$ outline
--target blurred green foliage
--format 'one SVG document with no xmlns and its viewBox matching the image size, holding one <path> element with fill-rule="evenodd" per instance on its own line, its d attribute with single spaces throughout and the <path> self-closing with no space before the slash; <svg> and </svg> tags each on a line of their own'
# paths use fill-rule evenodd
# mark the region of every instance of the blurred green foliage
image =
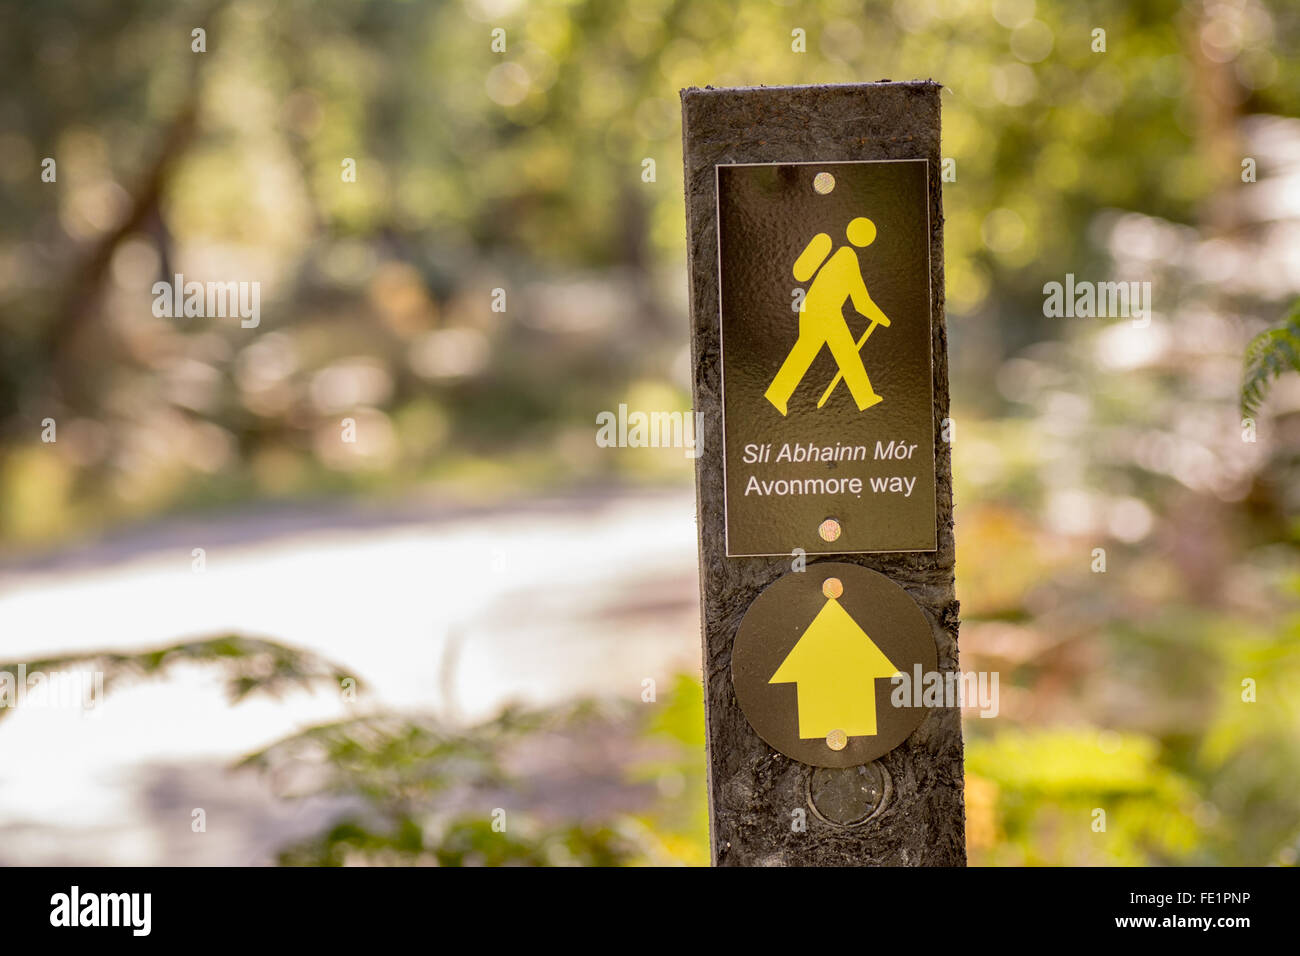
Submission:
<svg viewBox="0 0 1300 956">
<path fill-rule="evenodd" d="M 1191 861 L 1201 835 L 1194 819 L 1194 790 L 1189 781 L 1160 763 L 1157 742 L 1141 735 L 1099 735 L 1093 730 L 1004 731 L 990 738 L 976 737 L 967 748 L 968 787 L 978 792 L 990 783 L 994 789 L 996 811 L 976 801 L 975 811 L 984 815 L 973 834 L 980 856 L 977 862 L 1000 865 L 1044 865 L 1068 861 L 1074 865 L 1165 865 Z"/>
<path fill-rule="evenodd" d="M 709 861 L 709 825 L 704 752 L 706 743 L 703 704 L 703 689 L 696 678 L 678 674 L 664 700 L 658 702 L 644 733 L 652 740 L 668 742 L 664 755 L 658 759 L 640 764 L 633 768 L 632 780 L 653 781 L 662 798 L 651 811 L 639 817 L 647 832 L 655 836 L 658 844 L 655 862 L 673 861 L 691 865 L 707 865 Z"/>
<path fill-rule="evenodd" d="M 708 863 L 708 816 L 704 787 L 702 691 L 696 679 L 678 676 L 649 719 L 627 709 L 586 701 L 545 711 L 508 708 L 492 720 L 467 728 L 449 728 L 432 717 L 379 714 L 305 730 L 241 761 L 276 781 L 286 799 L 326 796 L 360 798 L 356 811 L 342 814 L 321 832 L 284 848 L 279 857 L 283 865 L 702 865 Z M 512 747 L 544 748 L 543 734 L 578 735 L 585 729 L 635 750 L 647 746 L 655 753 L 628 766 L 626 780 L 634 789 L 648 784 L 657 796 L 643 813 L 618 810 L 571 822 L 546 820 L 564 807 L 528 807 L 530 783 L 519 775 Z"/>
<path fill-rule="evenodd" d="M 282 695 L 291 691 L 309 690 L 323 684 L 338 685 L 349 676 L 344 671 L 315 654 L 272 641 L 235 634 L 227 634 L 138 652 L 96 651 L 67 654 L 32 660 L 0 662 L 0 673 L 13 680 L 23 667 L 27 673 L 55 674 L 65 672 L 102 675 L 102 690 L 105 694 L 141 680 L 162 678 L 176 668 L 194 664 L 215 666 L 222 673 L 228 698 L 232 706 L 253 694 Z M 0 720 L 14 712 L 12 707 L 0 706 Z"/>
<path fill-rule="evenodd" d="M 596 716 L 586 704 L 566 712 L 543 714 L 509 709 L 491 721 L 466 730 L 452 730 L 427 717 L 377 715 L 309 729 L 246 758 L 240 766 L 252 767 L 280 782 L 286 796 L 297 799 L 324 794 L 360 798 L 357 812 L 343 814 L 322 832 L 285 847 L 278 856 L 282 865 L 336 866 L 341 865 L 617 865 L 635 860 L 643 845 L 632 830 L 601 822 L 544 824 L 515 809 L 507 795 L 513 781 L 505 766 L 507 745 L 548 729 L 564 728 Z M 487 790 L 495 791 L 505 805 L 484 811 Z M 476 810 L 446 805 L 451 792 L 463 793 L 462 804 L 475 804 Z"/>
</svg>

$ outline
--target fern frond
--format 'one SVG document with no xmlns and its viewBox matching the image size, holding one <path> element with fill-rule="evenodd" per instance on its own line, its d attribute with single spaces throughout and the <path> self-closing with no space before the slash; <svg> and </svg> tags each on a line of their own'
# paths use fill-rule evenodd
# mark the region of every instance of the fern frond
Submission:
<svg viewBox="0 0 1300 956">
<path fill-rule="evenodd" d="M 1244 415 L 1253 416 L 1262 404 L 1274 380 L 1287 371 L 1300 372 L 1300 300 L 1296 300 L 1281 327 L 1267 330 L 1254 337 L 1246 348 L 1244 373 L 1241 391 L 1241 408 Z"/>
</svg>

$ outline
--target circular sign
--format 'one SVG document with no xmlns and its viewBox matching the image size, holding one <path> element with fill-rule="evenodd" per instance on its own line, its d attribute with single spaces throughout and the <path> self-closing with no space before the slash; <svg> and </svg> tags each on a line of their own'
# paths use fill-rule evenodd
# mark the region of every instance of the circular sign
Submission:
<svg viewBox="0 0 1300 956">
<path fill-rule="evenodd" d="M 924 612 L 904 590 L 884 575 L 854 564 L 831 562 L 809 565 L 806 571 L 787 574 L 764 590 L 745 613 L 732 652 L 732 681 L 743 713 L 759 736 L 777 751 L 803 763 L 821 767 L 854 767 L 873 761 L 901 744 L 918 727 L 929 708 L 921 704 L 923 683 L 936 681 L 937 655 L 932 629 Z"/>
</svg>

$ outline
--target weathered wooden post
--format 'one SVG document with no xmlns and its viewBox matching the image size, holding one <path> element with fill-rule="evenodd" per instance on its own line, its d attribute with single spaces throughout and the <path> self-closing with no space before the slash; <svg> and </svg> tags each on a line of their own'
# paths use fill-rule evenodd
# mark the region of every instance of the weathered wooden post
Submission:
<svg viewBox="0 0 1300 956">
<path fill-rule="evenodd" d="M 697 477 L 712 853 L 716 865 L 964 865 L 965 861 L 961 714 L 951 697 L 930 695 L 944 676 L 958 673 L 940 172 L 940 84 L 920 81 L 839 86 L 684 90 L 682 94 L 695 405 L 704 427 Z"/>
</svg>

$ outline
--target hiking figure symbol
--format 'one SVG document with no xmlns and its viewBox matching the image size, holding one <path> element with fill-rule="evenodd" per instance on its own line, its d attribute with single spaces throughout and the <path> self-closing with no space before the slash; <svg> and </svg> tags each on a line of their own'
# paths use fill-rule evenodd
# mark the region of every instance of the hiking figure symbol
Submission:
<svg viewBox="0 0 1300 956">
<path fill-rule="evenodd" d="M 866 217 L 856 217 L 848 225 L 845 233 L 851 245 L 843 245 L 831 255 L 833 240 L 825 233 L 819 233 L 811 239 L 794 263 L 793 276 L 800 283 L 812 279 L 800 311 L 798 337 L 764 395 L 783 416 L 788 415 L 788 402 L 824 346 L 829 348 L 838 366 L 838 371 L 817 403 L 818 409 L 825 404 L 841 380 L 845 382 L 859 410 L 864 410 L 883 401 L 883 397 L 875 393 L 859 352 L 877 325 L 890 326 L 890 320 L 870 298 L 861 273 L 856 247 L 865 248 L 876 238 L 876 226 Z M 850 301 L 859 313 L 870 319 L 870 323 L 856 344 L 842 312 L 845 303 Z"/>
</svg>

